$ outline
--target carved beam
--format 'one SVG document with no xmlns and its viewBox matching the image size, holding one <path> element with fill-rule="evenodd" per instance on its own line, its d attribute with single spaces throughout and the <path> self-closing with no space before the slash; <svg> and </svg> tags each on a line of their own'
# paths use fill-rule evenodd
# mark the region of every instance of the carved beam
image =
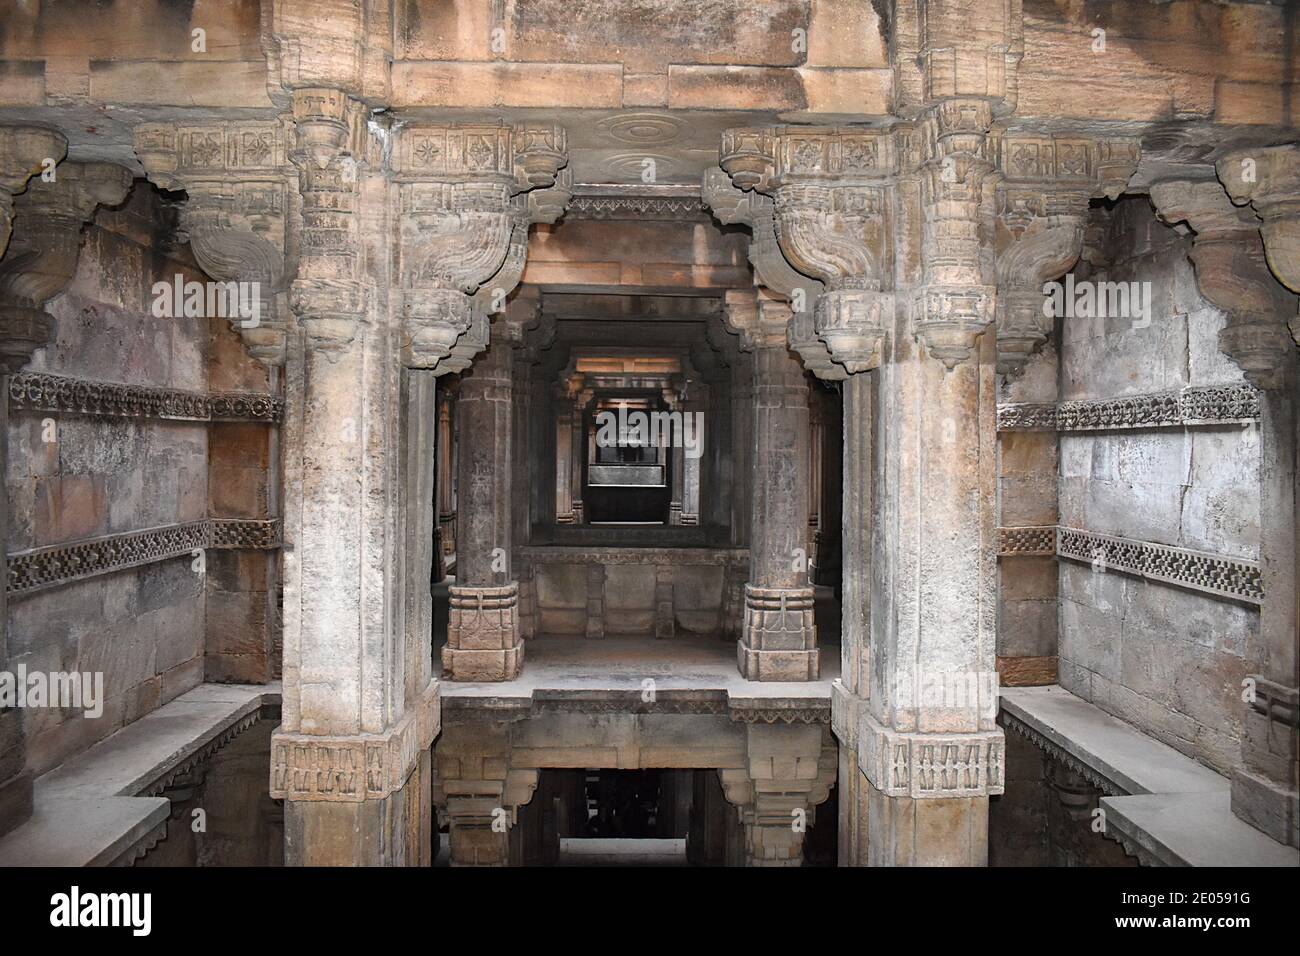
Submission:
<svg viewBox="0 0 1300 956">
<path fill-rule="evenodd" d="M 0 369 L 9 374 L 19 371 L 35 351 L 47 343 L 54 321 L 44 310 L 46 302 L 63 291 L 74 276 L 81 243 L 81 229 L 98 205 L 117 205 L 127 196 L 132 180 L 127 170 L 112 163 L 64 163 L 58 166 L 53 180 L 33 179 L 25 192 L 14 201 L 15 230 L 5 257 L 0 262 Z"/>
<path fill-rule="evenodd" d="M 405 364 L 444 372 L 458 370 L 443 364 L 465 333 L 486 332 L 484 315 L 504 310 L 506 297 L 518 282 L 526 259 L 528 229 L 532 222 L 555 222 L 571 195 L 571 179 L 559 173 L 568 161 L 564 128 L 545 124 L 411 124 L 398 130 L 393 164 L 400 192 L 399 221 L 399 276 Z M 462 368 L 485 343 L 487 338 L 471 334 L 472 349 L 452 363 Z"/>
<path fill-rule="evenodd" d="M 1300 293 L 1300 144 L 1289 144 L 1270 148 L 1241 150 L 1230 154 L 1216 163 L 1216 172 L 1235 205 L 1249 204 L 1261 218 L 1260 230 L 1269 267 L 1278 280 L 1293 292 Z M 1300 313 L 1289 324 L 1296 343 L 1300 345 Z"/>
<path fill-rule="evenodd" d="M 879 366 L 886 321 L 892 317 L 893 296 L 887 291 L 892 265 L 888 212 L 893 177 L 897 170 L 893 134 L 884 131 L 849 128 L 776 127 L 731 129 L 723 133 L 721 165 L 737 188 L 771 197 L 775 233 L 780 252 L 796 273 L 820 280 L 826 289 L 816 300 L 813 328 L 833 359 L 852 374 Z M 752 198 L 747 211 L 739 205 L 725 214 L 752 217 L 758 239 L 762 200 Z"/>
<path fill-rule="evenodd" d="M 1052 331 L 1053 317 L 1044 307 L 1043 285 L 1070 270 L 1082 252 L 1089 199 L 1097 196 L 1118 197 L 1136 169 L 1141 151 L 1137 140 L 1123 138 L 1103 139 L 1069 135 L 1055 136 L 995 132 L 990 135 L 990 153 L 998 171 L 996 236 L 998 371 L 1005 374 L 1017 373 Z"/>
<path fill-rule="evenodd" d="M 164 190 L 187 191 L 188 201 L 181 210 L 181 230 L 201 268 L 215 281 L 250 283 L 251 297 L 240 299 L 245 308 L 225 316 L 244 339 L 251 356 L 271 366 L 284 364 L 287 328 L 280 302 L 286 286 L 285 250 L 292 167 L 287 158 L 288 123 L 280 121 L 233 121 L 196 124 L 150 123 L 134 128 L 133 144 L 150 180 Z"/>
<path fill-rule="evenodd" d="M 1214 180 L 1180 181 L 1157 182 L 1151 186 L 1151 199 L 1160 218 L 1170 224 L 1185 222 L 1195 233 L 1191 255 L 1199 289 L 1208 302 L 1227 313 L 1228 320 L 1219 337 L 1220 349 L 1237 363 L 1251 383 L 1262 389 L 1280 388 L 1286 350 L 1293 347 L 1281 316 L 1295 313 L 1295 298 L 1270 277 L 1258 223 L 1252 211 L 1233 206 L 1220 184 Z"/>
</svg>

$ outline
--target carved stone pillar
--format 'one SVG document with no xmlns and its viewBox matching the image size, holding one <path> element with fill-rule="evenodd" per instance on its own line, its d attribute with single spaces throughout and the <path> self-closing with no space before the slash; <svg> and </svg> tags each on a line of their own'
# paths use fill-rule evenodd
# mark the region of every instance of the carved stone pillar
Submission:
<svg viewBox="0 0 1300 956">
<path fill-rule="evenodd" d="M 436 747 L 432 798 L 440 819 L 449 825 L 450 865 L 455 866 L 507 866 L 512 864 L 510 849 L 510 831 L 517 824 L 519 808 L 530 802 L 537 787 L 539 770 L 533 769 L 510 768 L 510 735 L 508 723 L 476 721 L 464 724 L 450 724 Z"/>
<path fill-rule="evenodd" d="M 670 462 L 671 479 L 668 525 L 679 526 L 683 524 L 683 505 L 685 493 L 685 460 L 684 449 L 680 443 L 675 443 L 667 450 Z M 684 414 L 685 410 L 678 392 L 673 389 L 664 389 L 662 393 L 663 399 L 669 410 Z"/>
<path fill-rule="evenodd" d="M 570 424 L 571 431 L 568 445 L 570 453 L 570 463 L 567 473 L 569 481 L 569 509 L 572 516 L 572 523 L 579 525 L 587 523 L 583 496 L 585 465 L 585 457 L 588 452 L 586 440 L 587 426 L 587 409 L 594 397 L 592 390 L 580 388 L 570 394 L 572 405 Z"/>
<path fill-rule="evenodd" d="M 456 546 L 455 537 L 456 504 L 455 493 L 455 459 L 454 392 L 448 383 L 452 380 L 444 377 L 438 391 L 437 496 L 439 559 L 441 569 L 439 580 L 447 573 L 448 563 L 454 554 Z"/>
<path fill-rule="evenodd" d="M 293 135 L 290 158 L 297 167 L 302 219 L 294 223 L 300 255 L 289 298 L 297 325 L 287 344 L 285 429 L 284 696 L 282 724 L 272 739 L 271 794 L 285 800 L 286 862 L 301 865 L 426 865 L 430 862 L 429 747 L 439 727 L 439 685 L 430 672 L 429 550 L 432 542 L 432 457 L 411 432 L 433 416 L 432 376 L 408 373 L 401 363 L 401 332 L 390 301 L 391 236 L 378 220 L 360 215 L 363 206 L 383 207 L 389 186 L 382 142 L 366 125 L 367 110 L 338 89 L 301 89 L 292 94 Z"/>
<path fill-rule="evenodd" d="M 696 526 L 700 524 L 702 471 L 702 457 L 713 440 L 711 435 L 706 436 L 702 427 L 691 432 L 701 444 L 696 448 L 697 454 L 691 454 L 689 449 L 683 449 L 683 490 L 681 524 L 687 526 Z M 708 419 L 707 398 L 699 381 L 689 382 L 687 397 L 682 402 L 682 416 L 699 417 L 700 423 Z"/>
<path fill-rule="evenodd" d="M 518 617 L 519 585 L 512 572 L 513 490 L 514 359 L 524 326 L 536 318 L 536 299 L 513 301 L 504 315 L 493 322 L 490 346 L 470 370 L 462 375 L 457 410 L 459 456 L 457 577 L 451 589 L 448 640 L 442 652 L 443 671 L 455 681 L 509 680 L 520 675 L 524 650 Z"/>
<path fill-rule="evenodd" d="M 1234 200 L 1250 201 L 1263 219 L 1262 225 L 1250 209 L 1233 207 L 1216 181 L 1178 181 L 1153 184 L 1150 196 L 1163 220 L 1187 223 L 1195 232 L 1191 256 L 1201 294 L 1228 317 L 1219 345 L 1242 369 L 1249 381 L 1260 389 L 1260 555 L 1264 594 L 1257 645 L 1247 645 L 1247 660 L 1254 670 L 1243 693 L 1242 765 L 1233 771 L 1232 808 L 1235 814 L 1278 841 L 1300 847 L 1300 677 L 1297 673 L 1297 638 L 1300 616 L 1297 606 L 1300 531 L 1297 527 L 1297 445 L 1297 390 L 1300 386 L 1296 351 L 1284 323 L 1296 314 L 1297 298 L 1269 276 L 1269 270 L 1291 289 L 1300 275 L 1294 226 L 1300 204 L 1294 201 L 1300 178 L 1296 149 L 1261 150 L 1253 183 L 1240 180 L 1250 151 L 1224 158 L 1218 172 Z"/>
<path fill-rule="evenodd" d="M 813 613 L 813 590 L 808 581 L 806 542 L 808 490 L 803 480 L 808 438 L 808 385 L 797 357 L 788 350 L 784 336 L 790 310 L 780 303 L 748 291 L 730 291 L 726 297 L 728 324 L 742 336 L 742 349 L 753 354 L 753 400 L 751 477 L 750 574 L 745 590 L 745 618 L 737 655 L 741 673 L 749 680 L 811 680 L 819 675 L 819 657 Z"/>
<path fill-rule="evenodd" d="M 744 863 L 748 866 L 771 867 L 802 867 L 805 835 L 812 822 L 815 807 L 826 800 L 836 777 L 836 748 L 829 732 L 823 725 L 778 726 L 751 724 L 747 730 L 747 764 L 745 768 L 718 770 L 726 798 L 737 808 L 745 834 Z"/>
</svg>

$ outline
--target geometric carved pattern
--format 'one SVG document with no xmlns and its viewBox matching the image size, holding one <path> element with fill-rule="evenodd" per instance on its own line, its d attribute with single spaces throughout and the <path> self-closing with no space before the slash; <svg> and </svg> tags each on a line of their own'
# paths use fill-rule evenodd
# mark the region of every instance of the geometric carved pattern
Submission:
<svg viewBox="0 0 1300 956">
<path fill-rule="evenodd" d="M 1000 404 L 997 409 L 999 430 L 1053 430 L 1061 432 L 1170 427 L 1239 423 L 1260 420 L 1259 393 L 1248 384 L 1217 386 L 1187 387 L 1179 391 L 1134 396 L 1105 400 L 1086 400 L 1055 403 L 1022 403 Z"/>
<path fill-rule="evenodd" d="M 346 736 L 328 736 L 297 733 L 276 733 L 272 740 L 270 790 L 272 798 L 312 802 L 358 802 L 385 798 L 404 787 L 422 752 L 428 748 L 440 730 L 439 683 L 431 680 L 419 701 L 390 729 L 382 733 L 369 733 Z"/>
<path fill-rule="evenodd" d="M 179 557 L 208 549 L 270 550 L 280 547 L 280 519 L 207 519 L 200 521 L 108 536 L 15 553 L 7 557 L 7 593 L 19 595 L 99 575 Z"/>
<path fill-rule="evenodd" d="M 108 383 L 37 373 L 22 373 L 9 378 L 9 407 L 11 412 L 37 411 L 113 417 L 152 418 L 189 421 L 237 421 L 278 423 L 283 419 L 284 400 L 274 396 L 249 393 L 224 393 L 206 394 L 174 389 Z"/>
<path fill-rule="evenodd" d="M 565 212 L 566 220 L 590 219 L 595 220 L 635 220 L 702 221 L 708 219 L 710 213 L 697 192 L 693 195 L 639 195 L 630 192 L 626 194 L 584 194 L 582 186 L 575 186 L 575 194 Z"/>
<path fill-rule="evenodd" d="M 1256 562 L 1182 548 L 1062 527 L 1058 527 L 1056 553 L 1060 557 L 1092 563 L 1102 569 L 1125 572 L 1206 593 L 1254 604 L 1261 604 L 1264 597 L 1261 568 Z"/>
<path fill-rule="evenodd" d="M 971 733 L 903 733 L 884 727 L 868 714 L 864 714 L 859 757 L 861 768 L 874 787 L 889 796 L 920 798 L 940 798 L 994 795 L 1004 793 L 1004 737 L 1000 730 Z"/>
<path fill-rule="evenodd" d="M 1055 537 L 1056 533 L 1056 526 L 1031 526 L 1029 527 L 998 527 L 999 542 L 998 547 L 998 555 L 1054 555 L 1056 551 Z"/>
</svg>

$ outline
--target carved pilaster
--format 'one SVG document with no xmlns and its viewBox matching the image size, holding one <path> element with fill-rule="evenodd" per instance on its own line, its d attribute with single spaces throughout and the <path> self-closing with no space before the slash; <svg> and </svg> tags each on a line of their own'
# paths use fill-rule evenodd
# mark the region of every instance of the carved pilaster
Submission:
<svg viewBox="0 0 1300 956">
<path fill-rule="evenodd" d="M 281 303 L 286 282 L 285 256 L 291 172 L 287 156 L 288 124 L 282 121 L 233 122 L 196 124 L 142 124 L 133 131 L 133 146 L 150 180 L 164 190 L 186 190 L 189 198 L 182 210 L 181 227 L 201 268 L 216 281 L 251 283 L 251 308 L 226 316 L 243 338 L 252 356 L 271 366 L 285 363 L 286 322 Z"/>
<path fill-rule="evenodd" d="M 1227 323 L 1219 338 L 1220 349 L 1237 363 L 1251 383 L 1262 389 L 1281 388 L 1288 349 L 1293 348 L 1283 318 L 1296 313 L 1296 298 L 1270 278 L 1257 220 L 1250 210 L 1233 206 L 1217 181 L 1185 181 L 1157 182 L 1151 186 L 1151 199 L 1161 219 L 1170 224 L 1186 222 L 1195 232 L 1191 256 L 1200 292 L 1211 304 L 1227 313 Z"/>
<path fill-rule="evenodd" d="M 15 227 L 9 247 L 0 265 L 0 373 L 15 373 L 26 364 L 34 350 L 47 344 L 54 320 L 43 310 L 46 302 L 61 292 L 74 277 L 81 241 L 81 229 L 98 205 L 116 205 L 122 201 L 131 187 L 131 177 L 127 169 L 110 163 L 64 163 L 58 166 L 53 181 L 35 178 L 13 204 Z"/>
<path fill-rule="evenodd" d="M 571 193 L 569 177 L 559 175 L 567 160 L 565 130 L 555 125 L 448 125 L 410 124 L 397 133 L 394 166 L 399 184 L 400 288 L 405 364 L 438 372 L 459 370 L 442 366 L 464 335 L 483 326 L 474 316 L 500 312 L 523 272 L 530 223 L 556 220 Z M 472 334 L 473 350 L 457 356 L 459 368 L 487 343 Z"/>
</svg>

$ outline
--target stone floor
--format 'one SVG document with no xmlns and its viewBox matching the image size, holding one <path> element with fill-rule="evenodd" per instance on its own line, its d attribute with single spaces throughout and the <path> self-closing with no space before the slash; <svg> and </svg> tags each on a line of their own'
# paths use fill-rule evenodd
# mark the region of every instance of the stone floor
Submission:
<svg viewBox="0 0 1300 956">
<path fill-rule="evenodd" d="M 593 691 L 640 692 L 646 679 L 654 679 L 656 691 L 724 691 L 730 699 L 800 699 L 829 701 L 832 682 L 840 676 L 839 645 L 822 647 L 820 680 L 804 682 L 757 682 L 744 680 L 737 670 L 735 645 L 717 638 L 682 637 L 667 641 L 650 638 L 612 638 L 600 640 L 562 637 L 542 637 L 527 641 L 523 672 L 517 680 L 487 683 L 444 681 L 443 700 L 468 698 L 529 699 L 540 693 Z"/>
</svg>

